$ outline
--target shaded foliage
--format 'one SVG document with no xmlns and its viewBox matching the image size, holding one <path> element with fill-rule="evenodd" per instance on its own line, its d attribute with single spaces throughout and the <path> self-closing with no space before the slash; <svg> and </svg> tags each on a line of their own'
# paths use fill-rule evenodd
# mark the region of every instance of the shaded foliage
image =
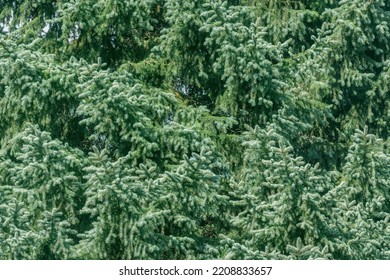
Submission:
<svg viewBox="0 0 390 280">
<path fill-rule="evenodd" d="M 206 0 L 46 1 L 8 1 L 0 1 L 0 259 L 389 259 L 390 175 L 389 137 L 390 27 L 390 4 L 384 0 L 356 0 L 296 1 Z"/>
</svg>

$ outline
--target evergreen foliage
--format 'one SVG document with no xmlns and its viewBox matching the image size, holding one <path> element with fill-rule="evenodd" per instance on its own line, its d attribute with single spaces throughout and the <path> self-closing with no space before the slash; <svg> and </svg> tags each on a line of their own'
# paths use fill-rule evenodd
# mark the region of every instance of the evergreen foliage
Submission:
<svg viewBox="0 0 390 280">
<path fill-rule="evenodd" d="M 318 1 L 184 0 L 66 1 L 0 1 L 0 259 L 390 259 L 390 2 L 383 0 L 334 0 Z"/>
</svg>

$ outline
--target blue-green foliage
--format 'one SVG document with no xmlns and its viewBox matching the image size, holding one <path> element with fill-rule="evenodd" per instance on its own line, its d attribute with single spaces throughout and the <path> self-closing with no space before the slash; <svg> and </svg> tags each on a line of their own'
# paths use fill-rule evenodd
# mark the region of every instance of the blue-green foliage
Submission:
<svg viewBox="0 0 390 280">
<path fill-rule="evenodd" d="M 307 1 L 195 0 L 83 1 L 79 0 L 41 1 L 0 1 L 0 259 L 390 259 L 390 177 L 389 133 L 390 129 L 390 1 L 345 0 Z"/>
<path fill-rule="evenodd" d="M 19 133 L 7 143 L 1 154 L 0 169 L 1 177 L 0 181 L 2 201 L 1 208 L 1 250 L 3 258 L 22 259 L 38 258 L 61 259 L 68 258 L 71 246 L 75 243 L 77 233 L 76 229 L 79 225 L 78 213 L 83 204 L 83 173 L 82 169 L 85 164 L 82 152 L 51 138 L 49 133 L 41 131 L 35 126 L 27 124 L 25 129 Z"/>
</svg>

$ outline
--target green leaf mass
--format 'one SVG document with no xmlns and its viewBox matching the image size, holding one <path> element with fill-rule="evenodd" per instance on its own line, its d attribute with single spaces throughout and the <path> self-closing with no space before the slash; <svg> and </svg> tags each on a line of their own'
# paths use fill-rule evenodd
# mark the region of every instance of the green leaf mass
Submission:
<svg viewBox="0 0 390 280">
<path fill-rule="evenodd" d="M 0 260 L 64 259 L 204 259 L 272 259 L 295 260 L 324 259 L 390 259 L 390 2 L 385 0 L 266 0 L 262 1 L 242 0 L 96 0 L 23 1 L 0 0 Z"/>
</svg>

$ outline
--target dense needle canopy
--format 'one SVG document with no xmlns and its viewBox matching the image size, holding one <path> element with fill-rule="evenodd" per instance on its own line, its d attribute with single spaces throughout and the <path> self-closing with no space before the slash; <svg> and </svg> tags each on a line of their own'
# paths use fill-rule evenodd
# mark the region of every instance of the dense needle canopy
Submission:
<svg viewBox="0 0 390 280">
<path fill-rule="evenodd" d="M 390 2 L 385 0 L 294 0 L 227 0 L 58 0 L 20 1 L 0 0 L 0 259 L 390 259 Z"/>
</svg>

